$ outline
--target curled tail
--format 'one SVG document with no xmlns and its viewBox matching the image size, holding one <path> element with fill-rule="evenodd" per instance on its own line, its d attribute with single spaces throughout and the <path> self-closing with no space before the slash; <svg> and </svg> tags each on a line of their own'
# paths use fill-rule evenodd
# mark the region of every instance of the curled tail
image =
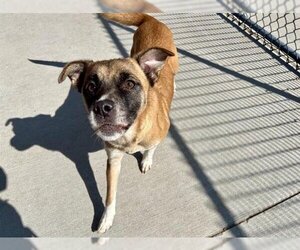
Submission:
<svg viewBox="0 0 300 250">
<path fill-rule="evenodd" d="M 101 13 L 100 15 L 106 19 L 120 23 L 125 25 L 139 26 L 144 22 L 147 20 L 153 19 L 155 20 L 154 18 L 146 14 L 142 13 Z"/>
</svg>

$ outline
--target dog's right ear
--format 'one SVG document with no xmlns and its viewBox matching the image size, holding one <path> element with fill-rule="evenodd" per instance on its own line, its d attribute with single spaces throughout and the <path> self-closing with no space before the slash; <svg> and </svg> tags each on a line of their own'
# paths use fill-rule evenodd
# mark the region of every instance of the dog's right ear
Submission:
<svg viewBox="0 0 300 250">
<path fill-rule="evenodd" d="M 94 61 L 90 60 L 81 60 L 79 61 L 74 61 L 67 64 L 64 67 L 58 78 L 58 83 L 59 83 L 63 82 L 66 78 L 68 76 L 71 81 L 72 86 L 77 88 L 80 93 L 83 83 L 85 74 L 87 67 Z"/>
<path fill-rule="evenodd" d="M 151 85 L 153 86 L 156 81 L 158 80 L 160 72 L 165 64 L 166 60 L 169 56 L 174 56 L 174 53 L 168 50 L 161 48 L 155 47 L 147 50 L 135 56 L 135 58 L 146 75 Z"/>
</svg>

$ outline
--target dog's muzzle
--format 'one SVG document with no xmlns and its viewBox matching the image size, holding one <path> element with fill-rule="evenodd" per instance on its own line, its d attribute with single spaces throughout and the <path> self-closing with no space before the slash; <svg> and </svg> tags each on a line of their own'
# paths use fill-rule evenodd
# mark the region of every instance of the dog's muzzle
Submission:
<svg viewBox="0 0 300 250">
<path fill-rule="evenodd" d="M 104 101 L 99 101 L 95 103 L 93 110 L 96 115 L 99 115 L 105 118 L 106 117 L 110 116 L 115 107 L 115 105 L 113 101 L 109 100 L 102 100 Z"/>
</svg>

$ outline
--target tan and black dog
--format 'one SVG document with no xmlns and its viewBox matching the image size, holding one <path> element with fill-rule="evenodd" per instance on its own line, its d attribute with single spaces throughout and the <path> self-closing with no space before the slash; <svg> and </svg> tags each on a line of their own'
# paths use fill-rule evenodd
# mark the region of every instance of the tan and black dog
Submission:
<svg viewBox="0 0 300 250">
<path fill-rule="evenodd" d="M 178 57 L 172 33 L 167 26 L 149 15 L 140 13 L 126 14 L 106 13 L 101 15 L 107 19 L 123 24 L 138 26 L 133 38 L 133 43 L 130 58 L 100 61 L 82 60 L 70 62 L 65 66 L 58 79 L 59 84 L 68 76 L 71 82 L 82 94 L 91 125 L 95 132 L 104 142 L 108 158 L 107 163 L 107 186 L 106 207 L 100 223 L 99 232 L 103 233 L 111 227 L 115 213 L 117 184 L 122 160 L 124 153 L 133 153 L 143 151 L 142 170 L 143 174 L 151 168 L 153 155 L 157 145 L 166 137 L 170 125 L 169 112 L 174 92 L 174 82 L 178 67 Z"/>
</svg>

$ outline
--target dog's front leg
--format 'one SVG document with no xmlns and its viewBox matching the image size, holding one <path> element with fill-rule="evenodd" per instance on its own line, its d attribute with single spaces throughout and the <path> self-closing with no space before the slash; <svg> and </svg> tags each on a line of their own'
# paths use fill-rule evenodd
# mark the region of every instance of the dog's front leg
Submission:
<svg viewBox="0 0 300 250">
<path fill-rule="evenodd" d="M 103 233 L 109 229 L 112 225 L 115 214 L 116 204 L 116 198 L 118 179 L 121 167 L 121 161 L 123 157 L 124 153 L 122 151 L 115 149 L 106 149 L 107 155 L 108 156 L 106 173 L 107 181 L 106 207 L 101 219 L 100 225 L 98 231 L 99 233 Z"/>
<path fill-rule="evenodd" d="M 150 149 L 145 151 L 143 155 L 143 158 L 141 163 L 142 169 L 141 167 L 141 172 L 145 174 L 149 169 L 150 171 L 151 166 L 152 166 L 154 151 L 156 150 L 157 146 L 155 146 Z"/>
</svg>

